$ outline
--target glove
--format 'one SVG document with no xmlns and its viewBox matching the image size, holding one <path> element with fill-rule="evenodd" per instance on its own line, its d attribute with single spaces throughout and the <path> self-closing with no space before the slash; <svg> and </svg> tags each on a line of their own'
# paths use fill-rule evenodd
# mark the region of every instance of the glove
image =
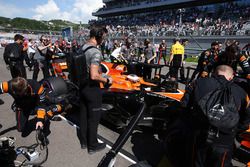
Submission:
<svg viewBox="0 0 250 167">
<path fill-rule="evenodd" d="M 104 85 L 105 88 L 109 88 L 112 84 L 113 81 L 111 77 L 108 77 L 106 78 L 108 82 L 107 81 Z"/>
</svg>

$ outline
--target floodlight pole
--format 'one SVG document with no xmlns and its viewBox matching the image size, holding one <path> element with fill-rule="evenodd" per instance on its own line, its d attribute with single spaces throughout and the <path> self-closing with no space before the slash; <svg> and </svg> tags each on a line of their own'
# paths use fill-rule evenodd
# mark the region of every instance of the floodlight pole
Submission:
<svg viewBox="0 0 250 167">
<path fill-rule="evenodd" d="M 180 33 L 180 32 L 182 29 L 182 14 L 186 11 L 183 9 L 178 9 L 180 15 L 179 20 L 179 24 L 177 37 L 179 37 Z"/>
</svg>

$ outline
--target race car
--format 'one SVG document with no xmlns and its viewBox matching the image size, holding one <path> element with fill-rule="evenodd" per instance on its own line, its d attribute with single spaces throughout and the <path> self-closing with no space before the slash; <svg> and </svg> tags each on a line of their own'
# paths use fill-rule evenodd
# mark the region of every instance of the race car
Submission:
<svg viewBox="0 0 250 167">
<path fill-rule="evenodd" d="M 164 81 L 157 84 L 157 83 L 146 82 L 143 78 L 134 74 L 129 71 L 127 67 L 130 64 L 116 64 L 108 62 L 102 62 L 101 67 L 103 74 L 112 77 L 113 81 L 112 85 L 107 89 L 101 84 L 102 89 L 103 87 L 103 103 L 109 108 L 103 115 L 102 119 L 105 123 L 112 124 L 115 128 L 122 129 L 126 127 L 130 121 L 137 111 L 139 105 L 138 98 L 143 98 L 147 106 L 145 110 L 144 116 L 141 120 L 138 125 L 147 126 L 155 128 L 156 123 L 161 131 L 163 124 L 166 124 L 167 118 L 163 118 L 162 115 L 166 115 L 165 106 L 173 106 L 176 102 L 180 101 L 185 91 L 177 89 L 176 83 L 171 81 Z M 158 110 L 156 115 L 152 110 L 151 106 L 159 106 L 164 108 L 161 115 Z"/>
<path fill-rule="evenodd" d="M 55 55 L 52 55 L 51 64 L 53 71 L 52 70 L 52 75 L 58 77 L 62 77 L 63 79 L 67 79 L 67 75 L 64 73 L 67 72 L 68 68 L 66 59 L 66 55 L 63 53 L 59 53 Z"/>
</svg>

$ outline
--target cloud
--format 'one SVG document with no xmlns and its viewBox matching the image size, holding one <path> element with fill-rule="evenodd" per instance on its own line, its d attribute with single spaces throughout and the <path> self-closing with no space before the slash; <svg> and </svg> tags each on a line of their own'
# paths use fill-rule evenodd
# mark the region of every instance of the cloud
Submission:
<svg viewBox="0 0 250 167">
<path fill-rule="evenodd" d="M 95 17 L 92 16 L 92 12 L 101 7 L 102 7 L 103 3 L 102 5 L 101 0 L 76 0 L 73 6 L 73 13 L 78 14 L 79 18 L 76 18 L 82 20 L 86 22 L 88 20 Z"/>
<path fill-rule="evenodd" d="M 11 4 L 5 4 L 1 2 L 0 9 L 0 16 L 8 17 L 9 18 L 13 18 L 18 16 L 19 17 L 21 16 L 24 11 L 16 6 Z"/>
<path fill-rule="evenodd" d="M 75 0 L 75 1 L 70 9 L 66 11 L 62 11 L 58 6 L 54 0 L 47 0 L 49 1 L 45 4 L 36 6 L 34 10 L 33 10 L 35 14 L 32 18 L 39 20 L 43 20 L 58 19 L 66 20 L 74 22 L 77 22 L 82 21 L 83 23 L 87 23 L 89 19 L 93 19 L 92 12 L 97 9 L 103 6 L 101 0 Z M 70 5 L 72 4 L 67 4 Z"/>
<path fill-rule="evenodd" d="M 35 14 L 36 13 L 33 17 L 33 18 L 38 20 L 45 19 L 45 20 L 54 18 L 58 18 L 60 14 L 60 10 L 56 3 L 55 4 L 54 0 L 48 0 L 47 4 L 42 5 L 38 5 L 34 10 Z"/>
</svg>

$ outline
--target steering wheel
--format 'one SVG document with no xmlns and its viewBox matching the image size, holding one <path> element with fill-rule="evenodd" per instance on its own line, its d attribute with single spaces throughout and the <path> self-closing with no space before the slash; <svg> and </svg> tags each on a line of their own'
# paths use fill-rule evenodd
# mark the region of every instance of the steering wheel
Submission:
<svg viewBox="0 0 250 167">
<path fill-rule="evenodd" d="M 123 57 L 125 56 L 121 55 L 119 56 L 122 61 L 123 62 L 127 64 L 128 64 L 128 61 Z"/>
</svg>

